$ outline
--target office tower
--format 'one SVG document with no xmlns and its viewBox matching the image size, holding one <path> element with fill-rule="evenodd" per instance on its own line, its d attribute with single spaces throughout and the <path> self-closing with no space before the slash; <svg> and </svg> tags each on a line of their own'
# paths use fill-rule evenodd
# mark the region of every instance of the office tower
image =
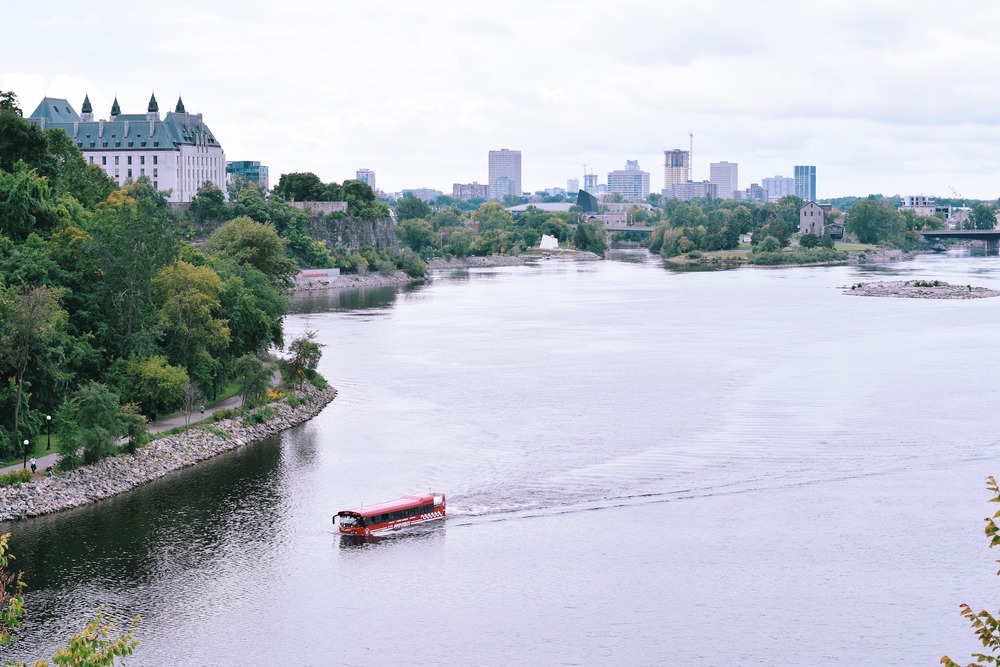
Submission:
<svg viewBox="0 0 1000 667">
<path fill-rule="evenodd" d="M 597 175 L 592 173 L 588 174 L 584 173 L 584 190 L 591 194 L 597 194 L 598 190 Z"/>
<path fill-rule="evenodd" d="M 580 182 L 578 178 L 568 178 L 567 181 L 566 191 L 569 193 L 574 194 L 578 192 Z"/>
<path fill-rule="evenodd" d="M 710 164 L 710 182 L 716 185 L 718 196 L 721 199 L 733 199 L 738 188 L 738 163 L 721 162 Z"/>
<path fill-rule="evenodd" d="M 500 200 L 508 193 L 519 197 L 522 193 L 521 184 L 521 151 L 502 149 L 497 151 L 489 151 L 488 176 L 489 198 L 495 200 Z"/>
<path fill-rule="evenodd" d="M 356 175 L 356 179 L 365 183 L 374 191 L 376 190 L 375 177 L 375 173 L 373 170 L 366 168 L 357 169 Z"/>
<path fill-rule="evenodd" d="M 649 172 L 640 171 L 637 160 L 626 160 L 626 169 L 613 171 L 608 173 L 607 189 L 609 193 L 620 193 L 625 201 L 644 201 L 650 193 Z"/>
<path fill-rule="evenodd" d="M 794 169 L 795 194 L 806 202 L 816 200 L 816 166 L 795 166 Z"/>
<path fill-rule="evenodd" d="M 762 179 L 762 186 L 767 194 L 767 201 L 771 202 L 775 202 L 782 198 L 782 197 L 795 194 L 795 179 L 791 177 L 786 177 L 779 175 Z"/>
<path fill-rule="evenodd" d="M 668 151 L 664 151 L 665 160 L 664 167 L 664 188 L 669 189 L 672 185 L 685 183 L 690 180 L 690 151 L 678 149 Z"/>
<path fill-rule="evenodd" d="M 269 189 L 269 180 L 268 176 L 269 170 L 267 166 L 261 165 L 259 161 L 226 161 L 226 183 L 229 184 L 233 176 L 238 174 L 244 177 L 249 181 L 255 183 L 265 194 Z"/>
</svg>

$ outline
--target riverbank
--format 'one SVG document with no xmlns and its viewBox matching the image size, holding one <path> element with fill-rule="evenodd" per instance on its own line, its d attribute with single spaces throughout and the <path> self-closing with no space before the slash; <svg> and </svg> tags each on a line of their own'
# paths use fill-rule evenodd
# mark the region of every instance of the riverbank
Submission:
<svg viewBox="0 0 1000 667">
<path fill-rule="evenodd" d="M 1000 291 L 981 287 L 954 285 L 941 281 L 910 280 L 912 281 L 893 281 L 869 283 L 858 283 L 842 289 L 844 294 L 859 296 L 899 298 L 947 299 L 969 299 L 988 298 L 1000 296 Z"/>
<path fill-rule="evenodd" d="M 34 480 L 15 487 L 0 487 L 0 521 L 18 520 L 74 508 L 118 495 L 160 478 L 169 473 L 274 435 L 305 422 L 315 416 L 335 398 L 338 392 L 332 387 L 322 390 L 307 386 L 303 391 L 289 393 L 302 401 L 294 408 L 285 400 L 268 405 L 275 413 L 272 418 L 262 424 L 246 425 L 240 417 L 213 422 L 203 427 L 193 427 L 179 434 L 158 439 L 139 449 L 135 455 L 123 455 L 105 459 L 94 465 L 81 468 L 49 478 L 40 475 Z"/>
</svg>

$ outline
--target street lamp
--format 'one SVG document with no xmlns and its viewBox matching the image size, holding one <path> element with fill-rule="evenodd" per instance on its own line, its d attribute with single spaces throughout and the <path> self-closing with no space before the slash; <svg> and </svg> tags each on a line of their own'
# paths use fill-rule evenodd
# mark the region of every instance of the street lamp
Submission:
<svg viewBox="0 0 1000 667">
<path fill-rule="evenodd" d="M 51 439 L 50 435 L 51 425 L 51 419 L 52 419 L 51 415 L 46 415 L 47 435 L 47 445 L 46 449 L 49 450 L 51 449 Z"/>
<path fill-rule="evenodd" d="M 23 468 L 26 468 L 27 464 L 27 457 L 29 444 L 29 440 L 25 439 L 23 442 L 24 450 L 24 459 Z"/>
</svg>

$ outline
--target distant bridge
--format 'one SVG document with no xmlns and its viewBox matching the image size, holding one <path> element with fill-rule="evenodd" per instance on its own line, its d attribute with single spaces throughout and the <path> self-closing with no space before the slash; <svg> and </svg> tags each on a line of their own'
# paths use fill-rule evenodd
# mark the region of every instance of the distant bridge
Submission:
<svg viewBox="0 0 1000 667">
<path fill-rule="evenodd" d="M 1000 230 L 937 230 L 935 231 L 923 231 L 919 233 L 927 240 L 936 239 L 950 239 L 985 240 L 987 253 L 997 254 L 1000 249 Z"/>
</svg>

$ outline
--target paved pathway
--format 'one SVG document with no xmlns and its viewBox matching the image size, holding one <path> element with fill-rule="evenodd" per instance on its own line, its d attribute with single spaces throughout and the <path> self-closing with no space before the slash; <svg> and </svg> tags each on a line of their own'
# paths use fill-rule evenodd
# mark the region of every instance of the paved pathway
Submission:
<svg viewBox="0 0 1000 667">
<path fill-rule="evenodd" d="M 212 417 L 215 411 L 219 410 L 240 408 L 243 399 L 239 396 L 234 396 L 206 408 L 205 414 L 195 412 L 187 416 L 183 412 L 149 423 L 149 432 L 154 434 L 177 427 L 183 427 Z M 44 474 L 45 468 L 50 465 L 55 466 L 59 456 L 58 452 L 36 458 L 37 474 Z M 0 474 L 23 469 L 23 462 L 0 469 Z M 280 385 L 281 377 L 280 372 L 276 371 L 271 383 L 275 386 Z"/>
</svg>

